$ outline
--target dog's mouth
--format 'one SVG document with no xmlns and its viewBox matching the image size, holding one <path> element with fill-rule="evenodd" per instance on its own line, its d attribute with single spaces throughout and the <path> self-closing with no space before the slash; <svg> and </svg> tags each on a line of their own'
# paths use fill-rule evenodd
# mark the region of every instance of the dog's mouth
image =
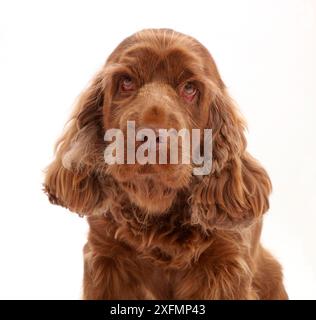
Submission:
<svg viewBox="0 0 316 320">
<path fill-rule="evenodd" d="M 144 175 L 157 175 L 158 173 L 155 169 L 154 165 L 155 166 L 157 165 L 144 164 L 146 165 L 143 165 L 139 166 L 138 170 L 137 170 L 139 174 Z"/>
<path fill-rule="evenodd" d="M 177 170 L 178 165 L 176 164 L 151 164 L 145 163 L 147 164 L 139 165 L 138 165 L 136 170 L 135 171 L 136 174 L 145 175 L 156 175 L 160 174 L 167 173 L 171 174 L 173 171 Z"/>
<path fill-rule="evenodd" d="M 121 185 L 122 189 L 126 192 L 131 202 L 144 210 L 148 213 L 153 214 L 161 214 L 166 212 L 172 205 L 176 197 L 177 189 L 172 188 L 161 183 L 157 183 L 156 179 L 149 175 L 147 176 L 145 175 L 134 181 L 128 182 L 123 182 Z"/>
<path fill-rule="evenodd" d="M 192 164 L 190 160 L 190 148 L 181 140 L 187 139 L 187 135 L 182 136 L 177 134 L 175 129 L 164 135 L 160 130 L 147 128 L 139 128 L 136 135 L 131 134 L 127 131 L 117 135 L 119 144 L 115 139 L 115 143 L 108 144 L 105 153 L 105 159 L 108 164 L 107 169 L 107 173 L 113 176 L 119 183 L 130 183 L 142 185 L 146 192 L 149 192 L 148 181 L 153 181 L 156 189 L 161 191 L 156 193 L 164 194 L 161 190 L 166 187 L 174 190 L 178 190 L 188 185 L 190 181 L 192 173 Z M 140 131 L 141 135 L 137 136 Z"/>
</svg>

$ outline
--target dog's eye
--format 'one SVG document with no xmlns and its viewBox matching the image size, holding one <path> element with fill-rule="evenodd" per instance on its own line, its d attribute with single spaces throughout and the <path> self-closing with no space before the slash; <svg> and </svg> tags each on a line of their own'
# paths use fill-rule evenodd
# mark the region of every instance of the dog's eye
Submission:
<svg viewBox="0 0 316 320">
<path fill-rule="evenodd" d="M 183 98 L 189 102 L 191 102 L 193 100 L 197 93 L 197 87 L 193 84 L 195 83 L 190 82 L 186 82 L 180 89 L 180 94 Z"/>
<path fill-rule="evenodd" d="M 120 87 L 122 91 L 133 91 L 135 88 L 135 84 L 133 80 L 130 76 L 123 76 L 120 81 Z"/>
</svg>

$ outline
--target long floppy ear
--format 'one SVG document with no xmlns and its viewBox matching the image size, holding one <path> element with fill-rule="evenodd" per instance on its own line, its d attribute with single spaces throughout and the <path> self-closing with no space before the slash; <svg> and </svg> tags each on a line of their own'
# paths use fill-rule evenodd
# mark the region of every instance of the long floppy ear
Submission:
<svg viewBox="0 0 316 320">
<path fill-rule="evenodd" d="M 213 135 L 213 160 L 211 173 L 201 179 L 195 178 L 192 195 L 190 199 L 192 211 L 192 223 L 196 224 L 200 224 L 205 231 L 215 228 L 222 229 L 235 229 L 250 225 L 265 212 L 269 209 L 268 197 L 271 190 L 271 182 L 266 172 L 254 158 L 250 154 L 245 151 L 246 147 L 246 140 L 244 134 L 245 123 L 228 95 L 224 89 L 218 89 L 212 100 L 210 110 L 208 127 L 212 129 Z"/>
<path fill-rule="evenodd" d="M 48 196 L 51 203 L 60 205 L 80 214 L 89 214 L 101 203 L 104 196 L 101 186 L 102 180 L 102 175 L 104 163 L 103 158 L 103 138 L 102 109 L 104 101 L 104 79 L 100 71 L 94 78 L 89 86 L 80 96 L 70 119 L 66 126 L 64 133 L 57 142 L 55 150 L 55 160 L 47 167 L 44 185 L 44 191 Z"/>
</svg>

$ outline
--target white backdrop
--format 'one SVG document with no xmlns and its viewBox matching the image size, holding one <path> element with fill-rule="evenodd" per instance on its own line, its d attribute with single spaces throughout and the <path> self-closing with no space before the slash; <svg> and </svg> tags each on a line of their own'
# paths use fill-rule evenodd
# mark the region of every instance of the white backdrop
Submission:
<svg viewBox="0 0 316 320">
<path fill-rule="evenodd" d="M 118 43 L 130 34 L 147 27 L 168 27 L 195 37 L 209 48 L 230 91 L 248 121 L 249 127 L 248 137 L 249 149 L 269 171 L 274 187 L 270 210 L 265 220 L 263 242 L 280 261 L 284 267 L 286 289 L 292 299 L 316 299 L 316 187 L 316 125 L 316 1 L 311 0 L 187 1 L 19 1 L 0 2 L 0 137 L 1 141 L 0 210 L 0 298 L 80 299 L 82 272 L 82 247 L 86 239 L 87 223 L 65 209 L 50 205 L 41 190 L 43 175 L 42 171 L 52 157 L 53 145 L 69 115 L 74 99 Z"/>
</svg>

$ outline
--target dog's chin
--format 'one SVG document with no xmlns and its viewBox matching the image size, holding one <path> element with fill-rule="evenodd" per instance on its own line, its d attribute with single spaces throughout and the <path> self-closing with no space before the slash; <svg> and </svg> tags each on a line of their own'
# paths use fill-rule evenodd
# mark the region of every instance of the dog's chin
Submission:
<svg viewBox="0 0 316 320">
<path fill-rule="evenodd" d="M 173 203 L 179 190 L 183 189 L 189 185 L 191 178 L 192 167 L 189 165 L 134 165 L 118 165 L 116 164 L 108 167 L 107 172 L 113 176 L 127 194 L 129 198 L 129 200 L 145 212 L 151 214 L 161 214 L 166 213 Z"/>
<path fill-rule="evenodd" d="M 146 213 L 153 214 L 153 215 L 162 214 L 168 211 L 168 210 L 172 205 L 176 197 L 177 193 L 177 189 L 172 189 L 165 186 L 160 183 L 158 183 L 153 179 L 148 177 L 144 179 L 140 179 L 136 182 L 128 182 L 122 183 L 123 190 L 128 194 L 129 200 Z"/>
</svg>

